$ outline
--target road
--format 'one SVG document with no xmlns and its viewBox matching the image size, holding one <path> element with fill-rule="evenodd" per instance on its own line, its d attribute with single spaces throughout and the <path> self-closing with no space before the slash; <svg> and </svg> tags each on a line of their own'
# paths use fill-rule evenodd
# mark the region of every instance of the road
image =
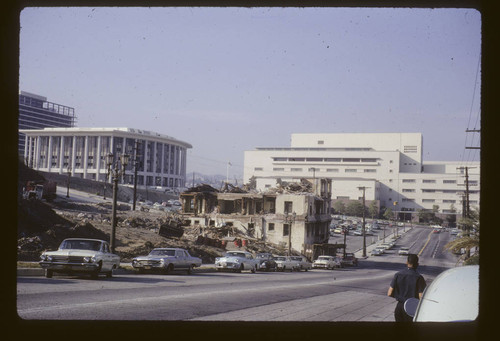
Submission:
<svg viewBox="0 0 500 341">
<path fill-rule="evenodd" d="M 109 279 L 92 280 L 83 276 L 55 276 L 50 279 L 39 277 L 17 277 L 17 310 L 20 317 L 29 320 L 157 320 L 258 321 L 393 321 L 394 300 L 386 296 L 387 288 L 394 273 L 404 268 L 405 257 L 396 255 L 400 246 L 409 246 L 411 252 L 420 254 L 421 264 L 419 270 L 429 282 L 444 270 L 455 265 L 456 256 L 443 251 L 443 245 L 451 238 L 448 232 L 436 234 L 427 228 L 415 227 L 398 240 L 395 248 L 384 255 L 360 260 L 360 266 L 335 270 L 314 270 L 306 272 L 253 273 L 247 272 L 239 273 L 197 272 L 190 276 L 183 273 L 168 275 L 146 274 L 121 274 Z"/>
</svg>

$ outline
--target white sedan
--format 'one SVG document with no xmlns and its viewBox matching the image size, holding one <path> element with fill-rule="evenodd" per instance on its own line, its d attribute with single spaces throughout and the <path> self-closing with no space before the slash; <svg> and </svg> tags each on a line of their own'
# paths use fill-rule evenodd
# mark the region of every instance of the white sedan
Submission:
<svg viewBox="0 0 500 341">
<path fill-rule="evenodd" d="M 250 252 L 244 251 L 230 251 L 225 253 L 223 257 L 217 257 L 215 260 L 215 267 L 217 271 L 227 271 L 240 272 L 244 270 L 249 270 L 253 273 L 255 273 L 259 266 L 259 262 Z"/>
<path fill-rule="evenodd" d="M 277 267 L 277 271 L 284 271 L 288 270 L 291 271 L 298 270 L 300 266 L 299 265 L 299 261 L 295 260 L 294 261 L 291 257 L 285 256 L 275 256 L 275 259 Z"/>
<path fill-rule="evenodd" d="M 45 276 L 50 279 L 54 273 L 63 273 L 67 274 L 80 273 L 85 273 L 90 274 L 93 279 L 97 279 L 100 273 L 104 273 L 108 277 L 112 277 L 112 271 L 120 266 L 120 258 L 118 255 L 111 253 L 109 245 L 106 241 L 95 239 L 69 238 L 62 241 L 57 251 L 51 251 L 42 253 L 41 257 L 40 265 L 45 271 Z"/>
<path fill-rule="evenodd" d="M 340 260 L 336 257 L 323 255 L 324 256 L 320 256 L 313 262 L 312 266 L 315 270 L 316 268 L 323 269 L 329 269 L 340 268 L 341 264 Z"/>
</svg>

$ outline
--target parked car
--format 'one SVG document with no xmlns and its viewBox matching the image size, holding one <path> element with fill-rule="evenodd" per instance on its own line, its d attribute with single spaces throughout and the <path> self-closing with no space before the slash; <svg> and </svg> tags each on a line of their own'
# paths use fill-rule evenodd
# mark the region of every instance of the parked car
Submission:
<svg viewBox="0 0 500 341">
<path fill-rule="evenodd" d="M 339 234 L 343 233 L 342 232 L 342 228 L 335 228 L 334 231 L 334 233 Z"/>
<path fill-rule="evenodd" d="M 383 254 L 384 254 L 385 250 L 384 252 L 385 249 L 381 247 L 376 247 L 376 248 L 372 250 L 371 255 L 375 256 L 379 256 Z"/>
<path fill-rule="evenodd" d="M 244 251 L 227 251 L 223 257 L 217 257 L 215 260 L 215 267 L 217 271 L 227 271 L 240 272 L 244 270 L 249 270 L 254 273 L 258 270 L 259 264 L 258 260 L 254 258 L 250 252 Z"/>
<path fill-rule="evenodd" d="M 358 260 L 355 256 L 354 253 L 346 253 L 345 257 L 342 257 L 341 261 L 341 265 L 344 267 L 345 266 L 358 266 Z"/>
<path fill-rule="evenodd" d="M 293 260 L 288 256 L 275 256 L 275 258 L 277 265 L 277 271 L 288 271 L 286 270 L 292 271 L 296 270 L 300 267 L 299 266 L 298 262 Z"/>
<path fill-rule="evenodd" d="M 144 273 L 146 271 L 159 271 L 166 274 L 176 270 L 185 270 L 188 274 L 192 273 L 193 268 L 201 266 L 202 262 L 200 258 L 191 256 L 187 250 L 180 248 L 154 248 L 148 255 L 135 257 L 132 261 L 132 267 L 140 273 Z"/>
<path fill-rule="evenodd" d="M 408 255 L 409 253 L 409 247 L 401 247 L 398 252 L 398 255 Z"/>
<path fill-rule="evenodd" d="M 332 269 L 339 268 L 341 267 L 341 263 L 338 257 L 330 256 L 326 255 L 322 255 L 317 258 L 312 264 L 312 268 L 315 269 Z"/>
<path fill-rule="evenodd" d="M 95 239 L 69 238 L 62 241 L 57 251 L 50 251 L 42 253 L 41 257 L 40 265 L 45 271 L 45 277 L 49 278 L 53 277 L 53 273 L 63 273 L 67 274 L 80 273 L 85 273 L 90 274 L 93 279 L 97 279 L 100 273 L 105 273 L 107 278 L 112 277 L 113 270 L 118 268 L 120 264 L 120 258 L 118 255 L 111 253 L 109 245 L 106 241 Z"/>
<path fill-rule="evenodd" d="M 424 291 L 422 299 L 409 299 L 405 305 L 405 310 L 409 316 L 414 316 L 413 321 L 420 322 L 460 322 L 473 321 L 477 319 L 479 311 L 479 265 L 472 265 L 468 266 L 462 266 L 449 269 L 438 275 Z"/>
<path fill-rule="evenodd" d="M 302 256 L 291 256 L 291 258 L 292 260 L 297 262 L 299 266 L 297 270 L 300 271 L 302 270 L 307 271 L 311 269 L 312 269 L 312 264 L 306 257 Z"/>
<path fill-rule="evenodd" d="M 362 230 L 356 229 L 353 233 L 353 235 L 360 236 L 362 236 L 363 235 Z"/>
<path fill-rule="evenodd" d="M 274 257 L 271 253 L 258 253 L 256 257 L 259 263 L 258 269 L 256 270 L 267 271 L 276 271 L 277 269 L 277 265 L 276 261 Z"/>
</svg>

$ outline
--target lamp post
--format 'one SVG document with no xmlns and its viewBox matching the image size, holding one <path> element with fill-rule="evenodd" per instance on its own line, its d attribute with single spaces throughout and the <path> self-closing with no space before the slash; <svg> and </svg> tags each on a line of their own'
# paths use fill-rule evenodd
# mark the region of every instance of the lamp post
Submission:
<svg viewBox="0 0 500 341">
<path fill-rule="evenodd" d="M 67 181 L 67 193 L 66 197 L 69 198 L 70 179 L 72 170 L 71 166 L 68 166 L 67 171 L 68 176 Z"/>
<path fill-rule="evenodd" d="M 366 243 L 365 224 L 365 191 L 367 187 L 361 186 L 363 187 L 358 187 L 358 189 L 363 191 L 362 203 L 363 205 L 363 223 L 362 227 L 363 239 L 363 251 L 362 256 L 365 257 L 366 257 Z"/>
<path fill-rule="evenodd" d="M 288 211 L 286 212 L 285 213 L 285 221 L 288 225 L 289 226 L 288 231 L 288 252 L 288 256 L 292 255 L 291 254 L 291 239 L 292 225 L 295 220 L 296 216 L 296 214 L 294 211 L 291 216 L 288 215 Z"/>
<path fill-rule="evenodd" d="M 118 158 L 115 162 L 113 153 L 109 153 L 107 156 L 108 176 L 111 175 L 113 183 L 113 192 L 112 215 L 112 230 L 110 240 L 110 249 L 113 254 L 115 250 L 115 238 L 117 221 L 116 218 L 117 195 L 118 189 L 118 182 L 119 178 L 125 174 L 125 169 L 128 163 L 129 159 L 129 154 L 122 154 L 119 159 L 121 164 L 121 170 L 118 166 Z"/>
</svg>

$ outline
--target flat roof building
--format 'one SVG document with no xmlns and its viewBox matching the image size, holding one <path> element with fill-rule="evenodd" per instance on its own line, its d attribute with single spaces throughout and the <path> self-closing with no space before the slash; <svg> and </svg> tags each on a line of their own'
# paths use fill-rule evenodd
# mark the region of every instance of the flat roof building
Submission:
<svg viewBox="0 0 500 341">
<path fill-rule="evenodd" d="M 399 214 L 399 219 L 408 220 L 412 217 L 411 213 L 421 209 L 431 210 L 436 205 L 440 207 L 438 213 L 448 214 L 454 212 L 459 215 L 463 211 L 466 176 L 464 164 L 460 162 L 423 161 L 423 139 L 421 133 L 349 133 L 344 134 L 292 134 L 290 148 L 258 148 L 244 153 L 244 181 L 249 182 L 251 177 L 255 177 L 257 189 L 264 190 L 275 186 L 277 178 L 283 181 L 296 181 L 302 178 L 327 178 L 332 180 L 332 200 L 358 200 L 362 195 L 361 186 L 366 188 L 366 200 L 378 200 L 381 207 L 390 208 Z M 480 162 L 468 163 L 469 203 L 471 207 L 479 207 Z"/>
<path fill-rule="evenodd" d="M 111 153 L 116 160 L 121 154 L 130 154 L 130 161 L 126 168 L 124 179 L 121 183 L 133 184 L 134 160 L 137 160 L 137 185 L 142 186 L 156 186 L 172 188 L 184 187 L 186 179 L 186 159 L 187 149 L 193 147 L 188 143 L 169 136 L 149 131 L 129 128 L 45 128 L 34 130 L 21 130 L 20 132 L 26 135 L 26 142 L 23 148 L 23 154 L 28 166 L 39 171 L 66 174 L 69 170 L 73 176 L 99 181 L 105 181 L 107 176 L 107 155 Z"/>
<path fill-rule="evenodd" d="M 19 105 L 18 130 L 32 129 L 42 129 L 46 127 L 74 127 L 76 118 L 75 115 L 74 108 L 50 102 L 48 102 L 46 97 L 23 91 L 20 91 L 19 98 Z M 25 143 L 25 133 L 19 133 L 18 146 L 18 154 L 23 156 Z"/>
</svg>

